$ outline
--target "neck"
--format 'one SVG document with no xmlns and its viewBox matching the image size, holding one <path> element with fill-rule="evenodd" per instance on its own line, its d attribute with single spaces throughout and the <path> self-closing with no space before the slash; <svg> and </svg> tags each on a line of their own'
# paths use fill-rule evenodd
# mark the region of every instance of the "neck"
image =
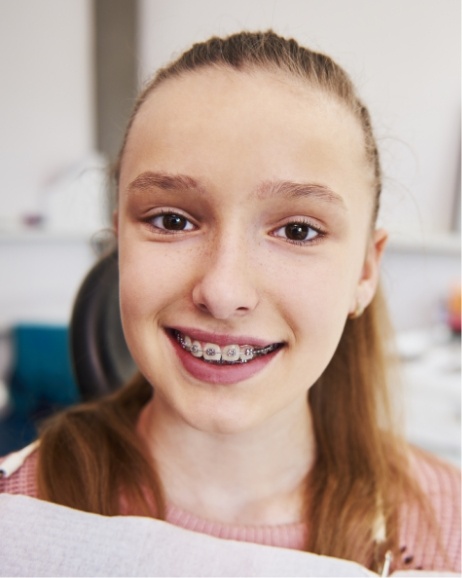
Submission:
<svg viewBox="0 0 462 578">
<path fill-rule="evenodd" d="M 258 525 L 269 524 L 273 525 L 298 522 L 302 520 L 305 497 L 306 478 L 314 458 L 314 437 L 308 403 L 292 407 L 248 431 L 229 434 L 220 434 L 197 430 L 164 407 L 162 400 L 154 397 L 141 414 L 138 428 L 141 436 L 147 444 L 153 456 L 169 502 L 199 517 L 217 522 Z"/>
</svg>

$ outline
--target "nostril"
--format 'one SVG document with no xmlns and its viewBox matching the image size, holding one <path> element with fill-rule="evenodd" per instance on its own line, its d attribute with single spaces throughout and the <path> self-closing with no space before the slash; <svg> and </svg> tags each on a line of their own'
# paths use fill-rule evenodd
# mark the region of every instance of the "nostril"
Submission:
<svg viewBox="0 0 462 578">
<path fill-rule="evenodd" d="M 196 307 L 199 309 L 203 312 L 208 312 L 209 310 L 207 306 L 203 303 L 196 303 Z"/>
<path fill-rule="evenodd" d="M 192 290 L 192 301 L 197 309 L 218 319 L 227 319 L 235 315 L 241 316 L 247 314 L 255 308 L 259 300 L 257 288 L 253 279 L 246 275 L 238 275 L 235 268 L 227 269 L 223 267 L 209 269 L 202 275 L 197 280 Z"/>
</svg>

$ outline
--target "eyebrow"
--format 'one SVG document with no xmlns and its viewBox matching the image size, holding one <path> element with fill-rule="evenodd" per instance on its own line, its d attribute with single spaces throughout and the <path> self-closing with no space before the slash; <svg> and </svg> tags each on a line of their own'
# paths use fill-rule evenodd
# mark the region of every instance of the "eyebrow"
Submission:
<svg viewBox="0 0 462 578">
<path fill-rule="evenodd" d="M 203 191 L 203 189 L 197 181 L 191 177 L 186 175 L 147 171 L 140 174 L 128 185 L 127 189 L 129 193 L 146 192 L 154 188 L 170 191 L 181 189 L 182 190 L 188 190 Z"/>
<path fill-rule="evenodd" d="M 284 197 L 288 199 L 292 199 L 308 197 L 313 197 L 337 205 L 346 211 L 346 207 L 343 198 L 328 187 L 324 185 L 313 183 L 301 183 L 292 181 L 280 180 L 273 181 L 269 180 L 260 184 L 256 191 L 257 197 L 263 199 L 270 197 Z M 127 191 L 131 193 L 147 192 L 153 188 L 169 191 L 181 190 L 186 191 L 194 191 L 204 193 L 205 189 L 197 180 L 187 175 L 160 172 L 146 171 L 137 176 L 128 186 Z"/>
<path fill-rule="evenodd" d="M 315 183 L 300 183 L 292 181 L 287 181 L 265 181 L 258 188 L 257 193 L 260 198 L 265 198 L 273 196 L 283 197 L 290 199 L 309 197 L 317 198 L 326 202 L 338 205 L 342 209 L 346 210 L 346 206 L 344 200 L 341 195 L 333 191 L 327 186 Z"/>
</svg>

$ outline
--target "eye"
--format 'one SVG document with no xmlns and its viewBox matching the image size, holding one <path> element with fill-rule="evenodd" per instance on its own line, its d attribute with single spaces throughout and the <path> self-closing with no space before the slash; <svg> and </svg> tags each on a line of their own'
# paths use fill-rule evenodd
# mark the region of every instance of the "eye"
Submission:
<svg viewBox="0 0 462 578">
<path fill-rule="evenodd" d="M 149 222 L 154 228 L 162 230 L 174 232 L 185 231 L 189 231 L 194 229 L 194 225 L 184 216 L 180 214 L 171 212 L 161 214 L 149 219 Z"/>
<path fill-rule="evenodd" d="M 303 221 L 294 222 L 287 223 L 287 224 L 274 231 L 273 235 L 277 237 L 282 237 L 295 244 L 305 244 L 315 240 L 324 233 L 322 231 Z"/>
</svg>

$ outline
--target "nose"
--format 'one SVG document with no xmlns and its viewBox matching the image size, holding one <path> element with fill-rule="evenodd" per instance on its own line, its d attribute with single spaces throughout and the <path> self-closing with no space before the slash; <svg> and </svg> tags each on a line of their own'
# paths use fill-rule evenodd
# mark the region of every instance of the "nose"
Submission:
<svg viewBox="0 0 462 578">
<path fill-rule="evenodd" d="M 254 310 L 258 304 L 259 298 L 255 269 L 252 265 L 248 249 L 237 243 L 221 243 L 209 248 L 201 263 L 200 268 L 192 293 L 192 298 L 196 307 L 217 319 L 226 320 L 238 316 L 243 316 Z"/>
</svg>

